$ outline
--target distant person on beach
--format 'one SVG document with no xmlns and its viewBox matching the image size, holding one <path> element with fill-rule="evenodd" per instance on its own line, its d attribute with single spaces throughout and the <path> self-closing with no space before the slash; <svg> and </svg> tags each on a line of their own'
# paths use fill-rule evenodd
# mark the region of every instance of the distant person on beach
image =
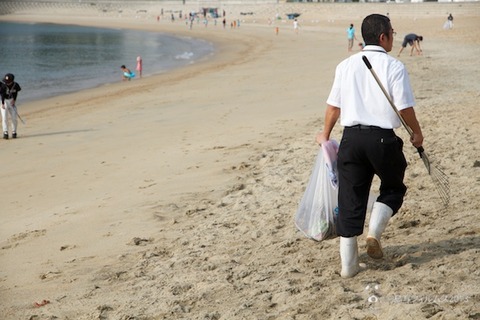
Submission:
<svg viewBox="0 0 480 320">
<path fill-rule="evenodd" d="M 189 29 L 192 29 L 193 28 L 193 24 L 195 19 L 195 13 L 191 12 L 189 15 L 189 21 L 190 21 L 189 25 Z"/>
<path fill-rule="evenodd" d="M 4 77 L 3 81 L 0 86 L 1 104 L 2 125 L 3 131 L 3 139 L 9 139 L 8 122 L 9 115 L 10 116 L 12 132 L 12 137 L 13 139 L 17 138 L 17 129 L 18 117 L 16 103 L 18 93 L 21 89 L 20 85 L 14 81 L 14 75 L 8 72 Z"/>
<path fill-rule="evenodd" d="M 353 47 L 354 41 L 355 40 L 357 39 L 355 35 L 355 29 L 353 24 L 350 24 L 350 26 L 347 30 L 348 47 L 348 51 L 351 52 Z"/>
<path fill-rule="evenodd" d="M 412 34 L 407 34 L 404 38 L 400 51 L 398 53 L 398 58 L 403 51 L 406 47 L 408 43 L 412 48 L 411 49 L 410 56 L 414 55 L 413 54 L 413 51 L 416 50 L 417 54 L 420 55 L 422 54 L 422 50 L 420 44 L 421 41 L 423 41 L 423 36 L 418 35 L 411 33 Z"/>
<path fill-rule="evenodd" d="M 297 19 L 294 19 L 293 23 L 293 27 L 296 34 L 298 34 L 299 24 Z"/>
<path fill-rule="evenodd" d="M 128 80 L 129 81 L 133 78 L 135 77 L 135 73 L 132 72 L 124 65 L 121 66 L 122 74 L 122 80 L 124 81 Z"/>
<path fill-rule="evenodd" d="M 140 78 L 142 77 L 143 65 L 143 61 L 141 57 L 142 56 L 137 56 L 136 61 L 136 71 L 137 71 Z"/>
<path fill-rule="evenodd" d="M 337 66 L 331 91 L 328 97 L 323 131 L 317 135 L 316 141 L 321 144 L 329 140 L 331 132 L 338 120 L 344 128 L 338 152 L 337 166 L 338 174 L 338 217 L 336 223 L 336 232 L 340 239 L 341 277 L 348 278 L 355 276 L 360 270 L 358 255 L 357 237 L 363 234 L 370 189 L 375 175 L 380 179 L 379 195 L 371 212 L 366 240 L 366 252 L 372 259 L 381 259 L 383 255 L 380 239 L 391 217 L 399 211 L 407 189 L 403 181 L 407 164 L 403 151 L 403 140 L 395 134 L 394 129 L 401 126 L 401 122 L 363 61 L 363 56 L 367 57 L 384 86 L 389 89 L 391 96 L 404 120 L 413 132 L 410 142 L 416 147 L 422 147 L 423 135 L 413 107 L 415 103 L 408 74 L 403 63 L 387 54 L 393 47 L 394 32 L 389 17 L 378 14 L 371 14 L 363 20 L 361 30 L 365 46 L 363 50 L 352 55 Z"/>
<path fill-rule="evenodd" d="M 453 27 L 453 17 L 451 13 L 450 13 L 447 18 L 447 20 L 444 25 L 444 29 L 452 29 Z"/>
</svg>

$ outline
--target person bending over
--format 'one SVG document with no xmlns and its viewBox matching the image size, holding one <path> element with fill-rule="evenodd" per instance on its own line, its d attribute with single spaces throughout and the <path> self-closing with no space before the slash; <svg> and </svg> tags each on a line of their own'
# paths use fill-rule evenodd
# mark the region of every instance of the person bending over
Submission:
<svg viewBox="0 0 480 320">
<path fill-rule="evenodd" d="M 414 55 L 413 54 L 413 51 L 416 50 L 417 54 L 420 55 L 422 54 L 422 50 L 420 44 L 421 41 L 423 41 L 423 36 L 421 36 L 411 33 L 412 34 L 407 34 L 404 38 L 401 48 L 398 54 L 398 58 L 403 51 L 406 47 L 408 43 L 411 47 L 411 49 L 410 56 Z"/>
</svg>

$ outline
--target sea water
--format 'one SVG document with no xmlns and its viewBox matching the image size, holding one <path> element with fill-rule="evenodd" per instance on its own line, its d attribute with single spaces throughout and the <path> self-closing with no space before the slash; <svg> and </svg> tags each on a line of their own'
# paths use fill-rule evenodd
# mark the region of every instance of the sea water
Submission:
<svg viewBox="0 0 480 320">
<path fill-rule="evenodd" d="M 50 24 L 0 22 L 0 76 L 2 80 L 6 73 L 15 74 L 15 81 L 21 85 L 22 90 L 19 94 L 18 102 L 31 101 L 100 86 L 104 84 L 121 81 L 121 64 L 135 72 L 137 56 L 141 56 L 143 61 L 143 76 L 166 72 L 180 66 L 192 63 L 214 51 L 213 45 L 207 41 L 183 37 L 177 37 L 166 34 L 150 32 Z"/>
</svg>

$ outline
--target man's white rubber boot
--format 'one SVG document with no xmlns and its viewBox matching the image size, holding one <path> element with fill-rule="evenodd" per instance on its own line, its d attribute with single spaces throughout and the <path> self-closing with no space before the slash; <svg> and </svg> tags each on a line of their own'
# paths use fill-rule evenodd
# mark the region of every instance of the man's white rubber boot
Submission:
<svg viewBox="0 0 480 320">
<path fill-rule="evenodd" d="M 340 237 L 340 253 L 342 269 L 341 270 L 341 277 L 346 278 L 350 278 L 355 276 L 360 270 L 358 259 L 358 254 L 357 237 L 349 237 L 351 238 Z"/>
<path fill-rule="evenodd" d="M 383 253 L 382 248 L 380 243 L 380 239 L 382 234 L 386 228 L 389 220 L 393 214 L 393 210 L 388 206 L 380 202 L 375 202 L 372 211 L 369 223 L 369 229 L 366 241 L 367 249 L 367 254 L 372 258 L 376 259 L 380 259 L 383 257 Z"/>
</svg>

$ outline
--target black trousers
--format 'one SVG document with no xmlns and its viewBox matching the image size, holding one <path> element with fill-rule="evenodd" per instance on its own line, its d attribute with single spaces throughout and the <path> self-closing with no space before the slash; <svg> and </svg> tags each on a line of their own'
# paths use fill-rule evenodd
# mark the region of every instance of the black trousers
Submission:
<svg viewBox="0 0 480 320">
<path fill-rule="evenodd" d="M 376 201 L 384 203 L 392 209 L 394 214 L 400 209 L 407 189 L 403 182 L 405 172 L 407 165 L 403 150 L 403 140 L 396 136 L 392 129 L 382 129 L 377 127 L 355 126 L 345 128 L 339 148 L 337 165 L 339 178 L 339 215 L 337 220 L 336 229 L 338 235 L 344 237 L 360 236 L 363 232 L 369 195 L 374 175 L 378 176 L 381 182 L 380 187 L 380 194 Z"/>
</svg>

